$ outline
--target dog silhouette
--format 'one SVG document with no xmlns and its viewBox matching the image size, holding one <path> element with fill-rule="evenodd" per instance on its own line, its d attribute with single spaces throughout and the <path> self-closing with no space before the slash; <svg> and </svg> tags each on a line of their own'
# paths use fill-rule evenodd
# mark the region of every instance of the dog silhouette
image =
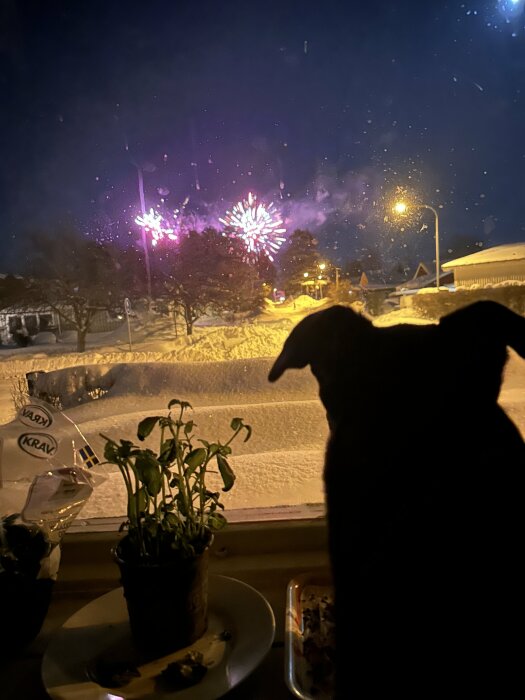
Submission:
<svg viewBox="0 0 525 700">
<path fill-rule="evenodd" d="M 326 410 L 330 431 L 325 457 L 324 478 L 330 557 L 335 593 L 336 624 L 335 697 L 339 700 L 396 696 L 410 698 L 511 697 L 522 684 L 520 647 L 516 641 L 523 631 L 523 535 L 525 446 L 521 433 L 497 402 L 510 347 L 525 358 L 525 318 L 496 302 L 480 301 L 444 316 L 437 324 L 378 327 L 349 308 L 337 305 L 307 316 L 292 330 L 268 375 L 275 382 L 287 369 L 310 367 L 319 384 L 319 396 Z"/>
</svg>

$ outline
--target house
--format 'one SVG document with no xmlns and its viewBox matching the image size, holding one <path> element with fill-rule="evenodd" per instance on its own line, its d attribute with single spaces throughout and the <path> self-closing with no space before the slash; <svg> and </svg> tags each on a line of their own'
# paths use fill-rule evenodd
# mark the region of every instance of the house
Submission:
<svg viewBox="0 0 525 700">
<path fill-rule="evenodd" d="M 424 262 L 420 262 L 418 265 L 414 275 L 411 279 L 403 282 L 395 287 L 396 289 L 392 296 L 403 296 L 417 293 L 421 289 L 431 287 L 436 287 L 436 272 L 434 267 L 430 270 Z M 439 285 L 450 287 L 454 282 L 454 277 L 453 272 L 448 270 L 444 271 L 442 265 L 442 270 L 440 274 Z"/>
<path fill-rule="evenodd" d="M 388 279 L 386 275 L 381 271 L 371 271 L 367 272 L 363 271 L 360 276 L 359 280 L 351 281 L 351 290 L 354 296 L 361 300 L 365 305 L 366 311 L 373 315 L 379 314 L 385 311 L 384 303 L 395 288 L 395 283 Z"/>
<path fill-rule="evenodd" d="M 46 306 L 37 306 L 28 308 L 16 306 L 11 306 L 0 309 L 0 343 L 5 344 L 13 342 L 13 334 L 23 329 L 27 331 L 28 336 L 34 336 L 38 333 L 48 331 L 59 333 L 61 332 L 61 327 L 60 318 L 57 312 Z"/>
<path fill-rule="evenodd" d="M 448 262 L 441 266 L 444 271 L 453 273 L 456 287 L 471 287 L 475 286 L 484 287 L 498 285 L 505 283 L 512 282 L 525 284 L 525 242 L 505 244 L 483 250 Z"/>
<path fill-rule="evenodd" d="M 12 300 L 24 294 L 24 277 L 17 275 L 0 273 L 0 344 L 6 344 L 12 342 L 15 334 L 21 332 L 29 337 L 43 331 L 60 331 L 60 322 L 57 313 L 48 307 L 41 305 L 30 307 L 20 304 L 13 304 Z"/>
<path fill-rule="evenodd" d="M 398 284 L 395 289 L 390 295 L 390 299 L 398 299 L 401 307 L 407 307 L 411 306 L 411 296 L 418 293 L 421 289 L 428 288 L 436 289 L 436 277 L 435 266 L 430 270 L 424 262 L 420 262 L 417 267 L 414 275 L 411 279 Z M 448 270 L 442 271 L 440 275 L 439 284 L 440 288 L 445 287 L 452 291 L 454 290 L 454 276 L 452 271 Z"/>
<path fill-rule="evenodd" d="M 75 330 L 75 325 L 60 317 L 57 311 L 47 306 L 33 306 L 13 305 L 9 307 L 0 308 L 0 344 L 8 344 L 12 343 L 17 332 L 23 331 L 25 335 L 31 338 L 42 332 L 53 332 L 58 338 L 64 331 Z M 100 309 L 93 318 L 90 325 L 90 333 L 111 331 L 123 324 L 122 316 L 106 309 Z"/>
</svg>

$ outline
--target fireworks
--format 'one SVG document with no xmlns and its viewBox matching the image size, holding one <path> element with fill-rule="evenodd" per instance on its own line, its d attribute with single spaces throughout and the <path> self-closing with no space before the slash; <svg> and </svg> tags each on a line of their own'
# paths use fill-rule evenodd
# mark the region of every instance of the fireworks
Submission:
<svg viewBox="0 0 525 700">
<path fill-rule="evenodd" d="M 244 241 L 249 256 L 258 257 L 265 254 L 273 263 L 273 256 L 279 249 L 285 239 L 281 234 L 285 233 L 286 229 L 282 227 L 283 222 L 279 214 L 275 209 L 273 203 L 267 206 L 257 202 L 257 197 L 249 191 L 247 199 L 240 201 L 233 207 L 231 212 L 227 211 L 224 218 L 219 218 L 220 222 L 230 229 Z"/>
<path fill-rule="evenodd" d="M 178 238 L 173 229 L 165 221 L 161 215 L 152 208 L 151 208 L 149 212 L 135 218 L 135 223 L 143 228 L 152 238 L 152 245 L 156 246 L 158 242 L 166 237 L 171 240 L 177 240 Z"/>
</svg>

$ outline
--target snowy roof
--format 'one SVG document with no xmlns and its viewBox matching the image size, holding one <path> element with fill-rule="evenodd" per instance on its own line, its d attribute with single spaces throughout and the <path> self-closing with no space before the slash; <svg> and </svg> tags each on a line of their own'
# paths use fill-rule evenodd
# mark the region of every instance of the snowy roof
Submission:
<svg viewBox="0 0 525 700">
<path fill-rule="evenodd" d="M 450 261 L 442 265 L 442 269 L 449 269 L 469 265 L 482 264 L 520 260 L 525 260 L 525 241 L 520 243 L 506 244 L 479 251 L 470 255 Z"/>
<path fill-rule="evenodd" d="M 5 307 L 0 307 L 0 315 L 21 314 L 28 315 L 37 312 L 48 313 L 53 310 L 50 306 L 43 304 L 35 304 L 28 302 L 26 303 L 21 303 L 17 305 L 12 305 Z"/>
<path fill-rule="evenodd" d="M 427 274 L 420 274 L 419 276 L 403 282 L 397 285 L 395 294 L 399 293 L 403 294 L 405 290 L 411 290 L 416 291 L 425 287 L 435 286 L 436 282 L 436 273 L 435 270 Z M 452 272 L 442 270 L 440 273 L 440 284 L 447 284 L 449 278 L 452 274 Z M 449 280 L 452 281 L 452 276 Z"/>
</svg>

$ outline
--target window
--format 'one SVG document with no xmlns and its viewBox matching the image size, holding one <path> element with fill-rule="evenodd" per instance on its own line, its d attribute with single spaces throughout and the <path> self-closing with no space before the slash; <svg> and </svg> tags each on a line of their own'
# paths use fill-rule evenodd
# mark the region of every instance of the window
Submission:
<svg viewBox="0 0 525 700">
<path fill-rule="evenodd" d="M 458 2 L 353 3 L 273 0 L 136 3 L 18 3 L 12 0 L 2 7 L 3 134 L 0 305 L 0 422 L 8 423 L 24 395 L 26 374 L 76 422 L 101 457 L 104 434 L 132 438 L 139 418 L 164 410 L 171 397 L 191 401 L 200 432 L 214 439 L 226 433 L 232 417 L 239 415 L 254 428 L 251 440 L 235 447 L 232 463 L 239 479 L 224 501 L 230 509 L 323 507 L 322 468 L 328 429 L 315 382 L 308 369 L 287 373 L 278 384 L 268 384 L 268 371 L 293 326 L 307 314 L 333 303 L 350 304 L 380 325 L 409 321 L 432 322 L 453 305 L 488 295 L 525 313 L 525 224 L 520 187 L 524 173 L 523 125 L 525 121 L 525 1 Z M 86 518 L 119 516 L 125 507 L 119 474 L 107 472 L 84 512 Z M 521 364 L 513 357 L 501 399 L 525 432 Z M 4 475 L 4 488 L 23 489 Z M 484 252 L 486 258 L 463 261 Z"/>
</svg>

